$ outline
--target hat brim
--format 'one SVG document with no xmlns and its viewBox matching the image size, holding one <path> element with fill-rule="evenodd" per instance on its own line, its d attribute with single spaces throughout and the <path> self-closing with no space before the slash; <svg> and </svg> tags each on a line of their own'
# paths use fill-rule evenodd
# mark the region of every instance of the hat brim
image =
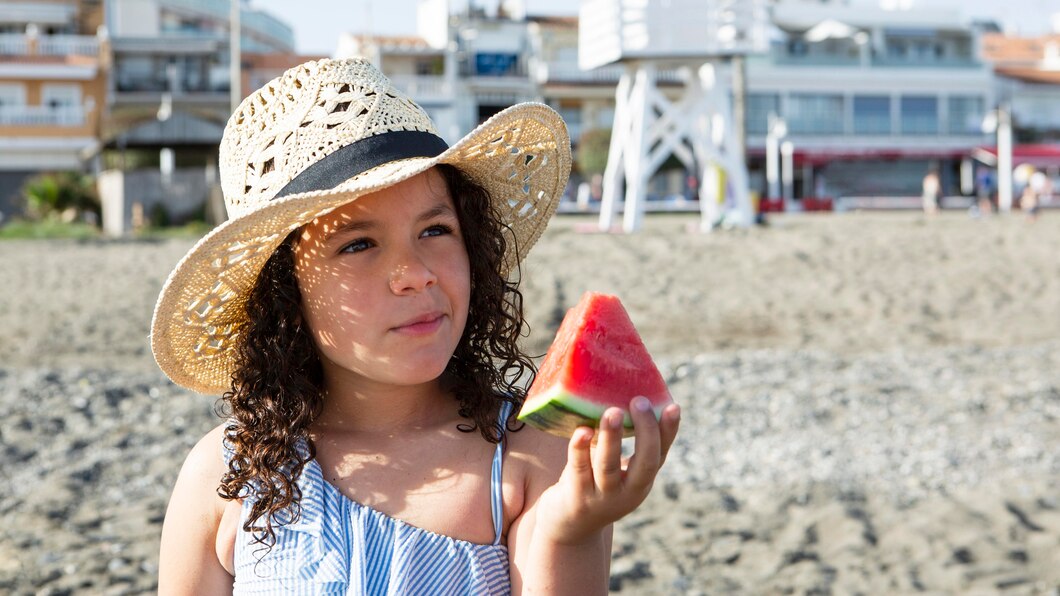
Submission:
<svg viewBox="0 0 1060 596">
<path fill-rule="evenodd" d="M 266 261 L 291 232 L 343 205 L 414 176 L 442 163 L 455 166 L 487 190 L 511 234 L 502 273 L 510 272 L 537 241 L 557 207 L 569 175 L 571 161 L 569 135 L 558 113 L 543 104 L 518 104 L 498 113 L 437 157 L 405 159 L 377 166 L 329 189 L 289 195 L 221 224 L 201 239 L 176 266 L 162 288 L 152 319 L 151 348 L 159 367 L 176 384 L 200 393 L 217 394 L 231 389 L 235 350 L 244 323 L 246 299 Z"/>
</svg>

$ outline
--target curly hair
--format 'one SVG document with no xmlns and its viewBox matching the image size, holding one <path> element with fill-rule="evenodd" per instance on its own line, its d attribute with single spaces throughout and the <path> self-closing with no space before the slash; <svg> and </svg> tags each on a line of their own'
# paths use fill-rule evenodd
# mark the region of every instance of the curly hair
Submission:
<svg viewBox="0 0 1060 596">
<path fill-rule="evenodd" d="M 255 534 L 255 541 L 269 548 L 275 543 L 274 524 L 290 523 L 300 515 L 301 494 L 295 482 L 316 453 L 307 429 L 323 409 L 323 370 L 312 339 L 300 316 L 301 295 L 294 270 L 297 230 L 277 249 L 264 266 L 246 302 L 247 321 L 240 330 L 231 390 L 223 394 L 220 414 L 232 420 L 225 430 L 225 441 L 231 457 L 217 493 L 226 500 L 252 498 L 252 509 L 242 529 Z M 488 192 L 452 165 L 437 166 L 454 203 L 470 265 L 470 301 L 466 327 L 443 374 L 444 385 L 458 403 L 459 416 L 467 420 L 456 427 L 463 432 L 479 431 L 485 440 L 497 444 L 503 436 L 496 423 L 502 401 L 511 402 L 517 409 L 525 397 L 524 381 L 532 381 L 536 371 L 532 359 L 521 350 L 517 342 L 526 332 L 522 295 L 518 288 L 518 268 L 513 280 L 500 273 L 511 232 L 495 210 Z M 507 427 L 514 432 L 522 426 L 509 419 Z"/>
</svg>

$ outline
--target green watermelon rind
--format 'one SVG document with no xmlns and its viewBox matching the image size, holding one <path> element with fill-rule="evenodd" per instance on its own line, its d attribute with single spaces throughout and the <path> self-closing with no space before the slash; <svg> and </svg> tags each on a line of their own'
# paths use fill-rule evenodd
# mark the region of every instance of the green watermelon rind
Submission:
<svg viewBox="0 0 1060 596">
<path fill-rule="evenodd" d="M 563 437 L 570 437 L 579 426 L 587 426 L 594 429 L 598 427 L 600 419 L 606 409 L 615 406 L 598 404 L 567 391 L 561 386 L 557 386 L 523 404 L 517 419 L 550 434 Z M 627 410 L 623 420 L 623 437 L 634 437 L 633 421 Z M 663 409 L 668 403 L 653 408 L 656 418 L 660 417 Z"/>
</svg>

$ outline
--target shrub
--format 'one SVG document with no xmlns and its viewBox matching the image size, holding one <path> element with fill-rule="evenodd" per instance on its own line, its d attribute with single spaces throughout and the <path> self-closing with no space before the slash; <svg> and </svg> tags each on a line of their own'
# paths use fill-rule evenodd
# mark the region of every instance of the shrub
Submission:
<svg viewBox="0 0 1060 596">
<path fill-rule="evenodd" d="M 607 163 L 611 134 L 611 129 L 588 129 L 580 137 L 577 149 L 577 166 L 580 173 L 584 176 L 603 173 Z"/>
<path fill-rule="evenodd" d="M 22 188 L 22 196 L 25 201 L 28 215 L 37 219 L 63 219 L 69 221 L 82 218 L 89 213 L 94 214 L 97 222 L 100 214 L 100 203 L 96 191 L 93 177 L 74 171 L 48 173 L 35 176 L 26 181 Z"/>
</svg>

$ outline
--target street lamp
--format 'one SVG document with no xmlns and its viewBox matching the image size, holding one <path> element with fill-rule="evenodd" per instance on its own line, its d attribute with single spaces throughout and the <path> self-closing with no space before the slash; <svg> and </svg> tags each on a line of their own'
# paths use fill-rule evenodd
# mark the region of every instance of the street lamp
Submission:
<svg viewBox="0 0 1060 596">
<path fill-rule="evenodd" d="M 768 199 L 772 200 L 781 197 L 780 170 L 780 140 L 787 136 L 788 131 L 785 119 L 770 111 L 768 118 L 766 141 L 766 171 Z"/>
<path fill-rule="evenodd" d="M 998 208 L 999 212 L 1010 212 L 1013 200 L 1012 186 L 1013 162 L 1012 131 L 1010 107 L 1005 103 L 1001 103 L 996 109 L 986 113 L 980 129 L 986 134 L 996 133 L 997 139 L 997 156 Z"/>
<path fill-rule="evenodd" d="M 794 172 L 793 160 L 794 148 L 793 143 L 789 140 L 785 140 L 780 144 L 781 166 L 782 194 L 784 201 L 784 208 L 785 212 L 790 212 L 795 209 L 794 200 Z"/>
</svg>

